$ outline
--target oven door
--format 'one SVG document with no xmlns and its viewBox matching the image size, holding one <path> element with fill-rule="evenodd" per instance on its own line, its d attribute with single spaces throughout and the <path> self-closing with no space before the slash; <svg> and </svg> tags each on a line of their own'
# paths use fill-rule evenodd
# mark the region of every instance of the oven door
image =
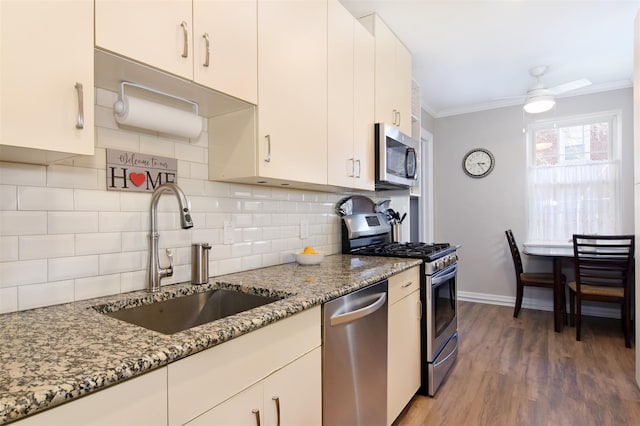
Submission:
<svg viewBox="0 0 640 426">
<path fill-rule="evenodd" d="M 427 278 L 427 289 L 426 293 L 427 299 L 426 313 L 427 329 L 427 362 L 433 362 L 452 336 L 457 332 L 457 303 L 456 282 L 457 264 L 454 264 L 441 271 Z"/>
</svg>

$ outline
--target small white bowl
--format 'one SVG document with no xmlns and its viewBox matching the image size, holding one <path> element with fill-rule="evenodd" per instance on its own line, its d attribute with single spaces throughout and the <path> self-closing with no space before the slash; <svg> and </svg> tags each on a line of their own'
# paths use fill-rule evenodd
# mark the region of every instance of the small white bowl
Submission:
<svg viewBox="0 0 640 426">
<path fill-rule="evenodd" d="M 323 253 L 308 254 L 300 253 L 295 253 L 294 256 L 297 263 L 301 265 L 315 265 L 319 264 L 323 261 L 324 257 Z"/>
</svg>

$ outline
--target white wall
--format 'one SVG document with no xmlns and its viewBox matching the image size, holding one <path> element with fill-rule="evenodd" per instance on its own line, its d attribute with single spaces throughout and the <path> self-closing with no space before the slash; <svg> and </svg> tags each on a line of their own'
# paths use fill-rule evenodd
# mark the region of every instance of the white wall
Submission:
<svg viewBox="0 0 640 426">
<path fill-rule="evenodd" d="M 208 181 L 208 145 L 206 132 L 194 143 L 119 129 L 113 119 L 112 106 L 116 98 L 115 93 L 98 89 L 96 99 L 96 155 L 91 157 L 76 157 L 61 164 L 46 166 L 0 162 L 0 313 L 45 306 L 140 289 L 144 288 L 148 246 L 150 194 L 106 191 L 105 147 L 178 159 L 178 183 L 191 200 L 194 229 L 180 230 L 175 199 L 166 195 L 161 198 L 159 219 L 161 248 L 176 247 L 174 276 L 163 280 L 163 284 L 190 280 L 190 245 L 196 242 L 209 242 L 212 246 L 209 271 L 212 276 L 293 261 L 292 253 L 309 243 L 328 254 L 340 252 L 340 227 L 333 206 L 343 195 L 329 193 L 212 182 Z M 223 245 L 222 230 L 224 220 L 233 221 L 235 228 L 235 244 Z M 309 222 L 310 239 L 300 240 L 299 225 L 303 218 Z M 160 259 L 167 264 L 163 251 Z"/>
<path fill-rule="evenodd" d="M 484 300 L 494 303 L 513 304 L 516 289 L 513 265 L 506 241 L 504 230 L 511 228 L 521 249 L 526 236 L 525 149 L 524 120 L 521 108 L 517 106 L 436 119 L 434 150 L 436 240 L 461 244 L 458 283 L 461 299 Z M 633 232 L 633 167 L 632 88 L 559 99 L 555 110 L 541 115 L 540 119 L 620 109 L 622 113 L 622 163 L 623 232 Z M 476 147 L 488 148 L 494 155 L 496 162 L 493 172 L 483 179 L 473 179 L 466 176 L 462 169 L 462 159 L 465 153 Z M 550 292 L 526 288 L 524 305 L 551 309 L 552 300 Z M 525 270 L 551 270 L 551 264 L 543 260 L 533 261 L 524 256 Z"/>
</svg>

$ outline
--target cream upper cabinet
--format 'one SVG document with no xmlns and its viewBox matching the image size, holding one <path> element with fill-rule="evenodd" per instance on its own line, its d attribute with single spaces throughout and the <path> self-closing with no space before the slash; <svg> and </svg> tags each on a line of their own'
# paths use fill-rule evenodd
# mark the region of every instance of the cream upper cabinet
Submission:
<svg viewBox="0 0 640 426">
<path fill-rule="evenodd" d="M 411 72 L 412 62 L 411 55 L 408 50 L 385 23 L 377 15 L 373 14 L 361 18 L 361 22 L 375 35 L 375 121 L 395 125 L 405 134 L 411 135 L 411 89 L 412 79 Z"/>
<path fill-rule="evenodd" d="M 373 114 L 374 88 L 374 49 L 373 38 L 351 14 L 336 0 L 329 0 L 328 7 L 328 184 L 338 186 L 368 190 L 374 190 L 374 173 L 373 166 L 374 144 L 373 136 L 374 128 Z"/>
<path fill-rule="evenodd" d="M 255 104 L 257 103 L 257 33 L 256 0 L 193 0 L 194 74 L 194 80 L 199 83 Z"/>
<path fill-rule="evenodd" d="M 193 79 L 192 0 L 95 0 L 95 45 L 102 48 L 188 79 Z"/>
<path fill-rule="evenodd" d="M 374 38 L 359 22 L 355 22 L 354 29 L 354 150 L 354 156 L 357 160 L 354 187 L 359 189 L 370 190 L 375 190 L 375 158 L 374 125 L 375 121 L 374 114 L 374 60 L 375 54 L 374 47 Z"/>
<path fill-rule="evenodd" d="M 256 0 L 128 0 L 95 0 L 95 42 L 96 46 L 170 73 L 255 104 L 257 100 L 257 81 Z"/>
<path fill-rule="evenodd" d="M 94 151 L 94 81 L 93 58 L 93 2 L 1 0 L 0 8 L 0 160 L 45 164 L 76 154 L 92 155 Z"/>
<path fill-rule="evenodd" d="M 282 0 L 258 0 L 258 120 L 257 142 L 259 176 L 267 178 L 289 180 L 325 185 L 327 181 L 327 0 Z"/>
<path fill-rule="evenodd" d="M 419 290 L 420 284 L 419 267 L 415 267 L 389 278 L 388 344 L 387 401 L 387 424 L 391 425 L 418 390 L 421 384 L 420 347 L 420 333 L 421 311 Z"/>
<path fill-rule="evenodd" d="M 336 0 L 328 0 L 328 7 L 328 152 L 328 184 L 337 186 L 352 187 L 356 176 L 356 159 L 354 155 L 354 53 L 354 28 L 355 18 Z"/>
</svg>

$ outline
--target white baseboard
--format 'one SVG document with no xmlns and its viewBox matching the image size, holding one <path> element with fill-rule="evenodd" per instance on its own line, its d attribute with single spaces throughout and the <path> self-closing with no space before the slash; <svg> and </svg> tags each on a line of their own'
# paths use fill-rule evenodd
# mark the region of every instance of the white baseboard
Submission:
<svg viewBox="0 0 640 426">
<path fill-rule="evenodd" d="M 472 292 L 458 291 L 458 300 L 471 302 L 514 307 L 515 303 L 515 297 Z M 620 319 L 620 310 L 618 306 L 613 304 L 603 304 L 604 306 L 588 304 L 586 302 L 583 306 L 583 314 L 589 316 L 612 318 Z M 553 301 L 548 299 L 531 298 L 523 297 L 522 309 L 530 309 L 548 311 L 553 311 Z"/>
</svg>

